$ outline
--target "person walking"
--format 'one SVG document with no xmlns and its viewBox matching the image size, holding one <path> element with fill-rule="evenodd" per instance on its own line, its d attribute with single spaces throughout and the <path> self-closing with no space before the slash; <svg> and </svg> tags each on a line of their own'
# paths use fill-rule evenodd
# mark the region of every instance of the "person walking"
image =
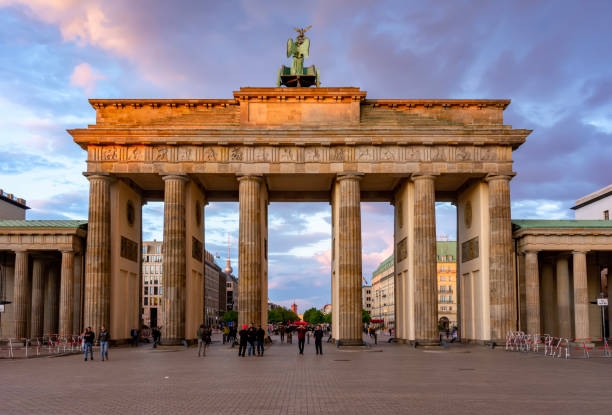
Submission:
<svg viewBox="0 0 612 415">
<path fill-rule="evenodd" d="M 152 330 L 153 344 L 153 348 L 155 348 L 160 344 L 161 332 L 158 327 L 154 327 Z"/>
<path fill-rule="evenodd" d="M 230 337 L 230 330 L 229 326 L 225 325 L 223 329 L 223 344 L 226 344 L 224 343 L 229 342 Z"/>
<path fill-rule="evenodd" d="M 304 346 L 305 344 L 306 328 L 302 325 L 297 328 L 299 354 L 303 356 Z"/>
<path fill-rule="evenodd" d="M 84 361 L 87 361 L 87 355 L 89 351 L 90 356 L 90 360 L 93 361 L 93 345 L 95 337 L 95 333 L 91 330 L 91 327 L 87 327 L 87 328 L 84 334 Z"/>
<path fill-rule="evenodd" d="M 280 339 L 281 343 L 284 343 L 285 335 L 285 328 L 283 324 L 281 324 L 279 329 Z"/>
<path fill-rule="evenodd" d="M 110 339 L 110 335 L 108 331 L 109 330 L 106 330 L 105 326 L 101 326 L 101 327 L 100 331 L 98 335 L 98 339 L 100 346 L 100 353 L 101 361 L 108 360 L 108 343 Z"/>
<path fill-rule="evenodd" d="M 259 325 L 257 330 L 256 333 L 257 355 L 259 356 L 263 356 L 264 354 L 264 342 L 266 333 L 264 329 L 263 329 L 261 325 Z"/>
<path fill-rule="evenodd" d="M 206 356 L 207 338 L 207 337 L 210 338 L 209 334 L 208 336 L 209 330 L 203 325 L 205 324 L 201 324 L 197 331 L 198 351 L 198 357 L 202 356 Z"/>
<path fill-rule="evenodd" d="M 252 356 L 251 355 L 255 356 L 256 350 L 255 341 L 256 343 L 257 334 L 257 330 L 254 325 L 254 323 L 251 323 L 251 325 L 248 330 L 247 333 L 247 338 L 249 346 L 248 349 L 248 356 Z"/>
<path fill-rule="evenodd" d="M 139 332 L 137 328 L 133 328 L 130 333 L 132 340 L 132 347 L 138 347 L 138 338 Z"/>
<path fill-rule="evenodd" d="M 247 340 L 248 335 L 247 330 L 247 326 L 245 323 L 239 333 L 239 352 L 238 356 L 245 357 L 245 354 L 247 346 Z"/>
<path fill-rule="evenodd" d="M 322 344 L 323 330 L 322 330 L 320 325 L 317 325 L 313 335 L 314 335 L 315 343 L 315 347 L 316 353 L 317 355 L 321 354 L 322 356 Z"/>
<path fill-rule="evenodd" d="M 370 330 L 370 334 L 373 339 L 374 337 L 374 341 L 376 345 L 377 343 L 377 336 L 376 329 L 375 327 L 371 327 Z"/>
</svg>

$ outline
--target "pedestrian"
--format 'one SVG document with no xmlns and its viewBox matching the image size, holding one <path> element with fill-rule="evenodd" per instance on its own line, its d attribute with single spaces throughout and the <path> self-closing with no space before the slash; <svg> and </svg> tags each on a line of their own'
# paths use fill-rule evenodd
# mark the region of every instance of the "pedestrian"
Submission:
<svg viewBox="0 0 612 415">
<path fill-rule="evenodd" d="M 158 327 L 154 327 L 152 330 L 153 346 L 153 348 L 156 348 L 160 343 L 161 332 L 160 331 Z"/>
<path fill-rule="evenodd" d="M 280 335 L 280 339 L 281 343 L 284 343 L 285 335 L 285 329 L 284 325 L 281 324 L 279 330 Z"/>
<path fill-rule="evenodd" d="M 205 344 L 206 330 L 204 324 L 202 323 L 198 329 L 197 331 L 198 353 L 198 357 L 200 357 L 202 353 L 204 357 L 206 354 L 206 348 Z"/>
<path fill-rule="evenodd" d="M 290 325 L 286 330 L 287 338 L 287 344 L 292 344 L 292 339 L 293 335 L 292 333 L 293 329 Z"/>
<path fill-rule="evenodd" d="M 130 333 L 132 340 L 132 347 L 138 347 L 138 340 L 139 332 L 137 328 L 133 328 Z"/>
<path fill-rule="evenodd" d="M 213 330 L 209 327 L 207 327 L 205 331 L 205 339 L 204 337 L 205 345 L 205 353 L 206 351 L 212 342 L 212 336 Z"/>
<path fill-rule="evenodd" d="M 230 329 L 229 326 L 225 325 L 223 331 L 223 344 L 226 344 L 224 343 L 229 342 Z"/>
<path fill-rule="evenodd" d="M 91 361 L 93 361 L 93 343 L 95 338 L 95 334 L 91 329 L 91 327 L 87 327 L 87 328 L 84 334 L 84 360 L 87 361 L 87 355 L 89 351 Z"/>
<path fill-rule="evenodd" d="M 322 344 L 323 330 L 322 330 L 320 325 L 317 325 L 315 330 L 314 333 L 315 344 L 316 354 L 323 354 L 322 351 Z"/>
<path fill-rule="evenodd" d="M 257 330 L 254 325 L 254 323 L 251 323 L 251 325 L 248 329 L 247 334 L 248 346 L 249 344 L 248 351 L 248 356 L 255 356 L 256 352 L 256 346 Z"/>
<path fill-rule="evenodd" d="M 98 339 L 100 346 L 100 353 L 101 361 L 108 360 L 108 343 L 110 339 L 110 334 L 106 329 L 104 325 L 102 325 L 100 331 L 98 335 Z"/>
<path fill-rule="evenodd" d="M 239 343 L 239 356 L 244 357 L 245 355 L 246 350 L 247 346 L 247 340 L 248 335 L 247 330 L 247 326 L 245 323 L 239 333 L 239 338 L 240 336 Z"/>
<path fill-rule="evenodd" d="M 455 327 L 452 332 L 452 338 L 450 342 L 450 343 L 454 343 L 456 341 L 458 337 L 457 328 Z"/>
<path fill-rule="evenodd" d="M 302 355 L 304 350 L 305 340 L 306 328 L 302 325 L 297 328 L 299 354 Z"/>
<path fill-rule="evenodd" d="M 311 338 L 310 328 L 308 328 L 306 334 L 307 339 L 307 343 L 310 344 L 310 336 Z"/>
<path fill-rule="evenodd" d="M 377 343 L 377 336 L 376 329 L 377 328 L 373 327 L 371 328 L 370 329 L 370 334 L 373 339 L 374 337 L 374 341 L 376 345 Z"/>
<path fill-rule="evenodd" d="M 264 329 L 263 329 L 261 325 L 259 325 L 257 330 L 256 332 L 256 336 L 257 352 L 258 356 L 263 356 L 264 354 L 264 342 L 266 333 Z"/>
</svg>

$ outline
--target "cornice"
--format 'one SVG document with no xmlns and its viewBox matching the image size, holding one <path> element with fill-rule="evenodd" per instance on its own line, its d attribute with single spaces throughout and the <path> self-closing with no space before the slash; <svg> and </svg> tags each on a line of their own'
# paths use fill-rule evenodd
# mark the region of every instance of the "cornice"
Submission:
<svg viewBox="0 0 612 415">
<path fill-rule="evenodd" d="M 162 107 L 175 108 L 180 107 L 193 108 L 204 107 L 208 108 L 221 107 L 226 107 L 234 105 L 239 105 L 239 102 L 234 99 L 89 99 L 88 101 L 94 109 L 99 109 L 109 107 L 114 107 L 118 109 L 129 108 L 138 108 L 149 107 L 154 109 Z"/>
<path fill-rule="evenodd" d="M 483 108 L 493 108 L 505 110 L 512 101 L 508 99 L 368 99 L 363 102 L 364 105 L 371 105 L 375 107 L 403 109 L 420 108 L 430 108 L 439 107 L 444 109 L 457 108 L 465 109 L 474 108 L 482 109 Z"/>
</svg>

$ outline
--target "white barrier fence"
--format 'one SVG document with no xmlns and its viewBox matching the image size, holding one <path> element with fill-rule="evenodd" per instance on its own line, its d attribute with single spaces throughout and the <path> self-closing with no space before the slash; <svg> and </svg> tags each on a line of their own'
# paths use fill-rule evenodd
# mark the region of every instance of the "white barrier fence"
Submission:
<svg viewBox="0 0 612 415">
<path fill-rule="evenodd" d="M 548 357 L 569 359 L 571 355 L 570 350 L 573 344 L 579 344 L 574 348 L 578 351 L 582 351 L 582 358 L 588 358 L 592 357 L 591 352 L 594 348 L 591 344 L 591 338 L 581 339 L 575 339 L 555 337 L 547 334 L 530 334 L 519 331 L 508 331 L 506 338 L 505 351 L 523 352 L 527 353 L 531 352 L 536 353 L 543 351 L 543 355 Z M 612 357 L 608 341 L 612 339 L 603 337 L 594 339 L 602 342 L 602 346 L 597 348 L 602 351 L 600 357 Z"/>
<path fill-rule="evenodd" d="M 27 358 L 48 355 L 71 353 L 82 352 L 83 348 L 82 339 L 82 335 L 61 336 L 57 334 L 50 334 L 42 337 L 34 338 L 0 338 L 0 358 L 18 358 L 23 357 Z"/>
</svg>

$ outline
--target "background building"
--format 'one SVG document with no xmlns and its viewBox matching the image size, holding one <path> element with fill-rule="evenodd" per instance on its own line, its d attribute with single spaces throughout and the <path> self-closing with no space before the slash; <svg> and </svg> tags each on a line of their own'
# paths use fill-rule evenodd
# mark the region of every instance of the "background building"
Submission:
<svg viewBox="0 0 612 415">
<path fill-rule="evenodd" d="M 238 279 L 231 273 L 225 273 L 226 279 L 226 311 L 233 310 L 238 311 Z"/>
<path fill-rule="evenodd" d="M 225 274 L 219 265 L 215 263 L 215 258 L 212 253 L 205 251 L 205 288 L 204 292 L 205 300 L 204 324 L 209 325 L 220 324 L 221 317 L 226 310 L 225 304 L 226 292 L 226 281 Z M 223 297 L 224 301 L 219 300 Z"/>
<path fill-rule="evenodd" d="M 370 312 L 370 316 L 372 312 L 372 286 L 370 285 L 365 285 L 363 286 L 362 287 L 362 308 L 367 311 Z"/>
<path fill-rule="evenodd" d="M 457 325 L 457 305 L 456 282 L 456 261 L 457 245 L 456 241 L 437 241 L 437 275 L 438 297 L 438 317 L 444 324 L 448 323 L 450 327 Z"/>
<path fill-rule="evenodd" d="M 384 260 L 372 274 L 372 307 L 371 316 L 372 320 L 384 320 L 384 327 L 394 327 L 395 322 L 394 281 L 394 256 L 392 255 Z"/>
<path fill-rule="evenodd" d="M 321 310 L 323 314 L 328 314 L 332 312 L 332 305 L 330 304 L 325 304 L 322 308 Z"/>
<path fill-rule="evenodd" d="M 24 199 L 15 197 L 14 194 L 6 193 L 0 188 L 0 220 L 25 220 L 26 214 L 26 210 L 30 208 L 26 206 L 26 202 Z"/>
<path fill-rule="evenodd" d="M 577 200 L 572 208 L 575 212 L 575 219 L 580 220 L 611 220 L 610 213 L 612 211 L 612 184 L 603 188 L 581 198 Z"/>
<path fill-rule="evenodd" d="M 163 241 L 143 241 L 142 250 L 142 277 L 143 281 L 142 288 L 142 304 L 143 324 L 150 327 L 162 326 L 164 325 L 162 309 L 163 289 L 163 258 L 162 249 Z"/>
<path fill-rule="evenodd" d="M 291 306 L 291 311 L 295 313 L 296 314 L 298 314 L 298 307 L 296 303 L 294 302 Z"/>
</svg>

